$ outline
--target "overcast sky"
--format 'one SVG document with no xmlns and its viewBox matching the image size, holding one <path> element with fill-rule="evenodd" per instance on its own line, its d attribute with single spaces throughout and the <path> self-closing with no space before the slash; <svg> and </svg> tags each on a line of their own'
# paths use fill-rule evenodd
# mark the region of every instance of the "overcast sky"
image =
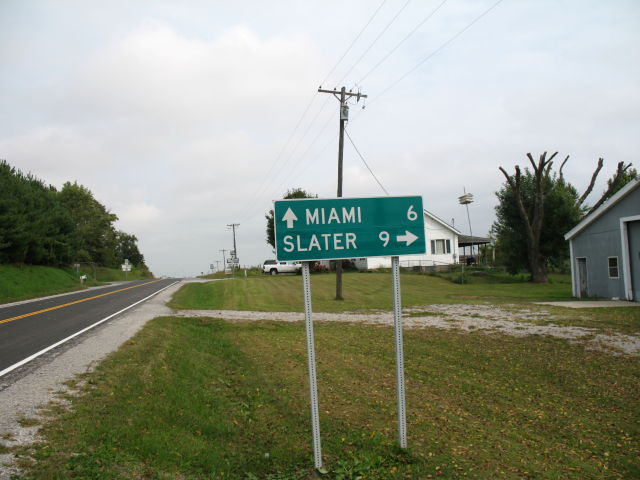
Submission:
<svg viewBox="0 0 640 480">
<path fill-rule="evenodd" d="M 274 255 L 265 240 L 265 214 L 288 188 L 299 187 L 322 197 L 336 197 L 338 101 L 316 89 L 345 86 L 368 95 L 365 109 L 354 102 L 347 131 L 377 177 L 391 195 L 422 195 L 426 208 L 468 235 L 466 212 L 457 200 L 465 188 L 476 196 L 469 208 L 474 235 L 487 235 L 494 218 L 495 194 L 504 180 L 497 167 L 512 171 L 515 164 L 526 165 L 526 152 L 560 151 L 559 158 L 572 155 L 564 174 L 580 190 L 585 188 L 599 156 L 606 162 L 593 196 L 600 194 L 619 160 L 640 165 L 640 1 L 625 1 L 497 0 L 241 1 L 182 1 L 0 0 L 0 158 L 58 188 L 66 181 L 79 181 L 120 218 L 117 227 L 136 236 L 150 268 L 157 275 L 189 276 L 204 271 L 232 247 L 231 223 L 237 223 L 238 254 L 242 265 L 258 264 Z M 384 194 L 347 139 L 345 143 L 344 196 L 379 196 Z"/>
</svg>

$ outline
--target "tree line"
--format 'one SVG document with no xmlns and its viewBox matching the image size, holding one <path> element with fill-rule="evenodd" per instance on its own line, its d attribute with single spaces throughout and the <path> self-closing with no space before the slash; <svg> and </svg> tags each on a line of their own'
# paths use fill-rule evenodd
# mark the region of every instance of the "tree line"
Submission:
<svg viewBox="0 0 640 480">
<path fill-rule="evenodd" d="M 136 236 L 116 229 L 114 225 L 118 218 L 96 199 L 89 189 L 77 183 L 66 182 L 60 190 L 43 182 L 30 173 L 26 174 L 8 164 L 6 160 L 0 160 L 0 264 L 19 263 L 38 265 L 61 266 L 77 263 L 94 263 L 101 266 L 117 268 L 127 259 L 135 266 L 145 268 L 144 256 L 139 252 Z"/>
</svg>

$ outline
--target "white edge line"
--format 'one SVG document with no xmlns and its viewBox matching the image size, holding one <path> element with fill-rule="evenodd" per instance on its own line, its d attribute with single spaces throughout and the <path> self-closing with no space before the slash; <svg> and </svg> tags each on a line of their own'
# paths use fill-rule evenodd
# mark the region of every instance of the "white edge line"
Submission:
<svg viewBox="0 0 640 480">
<path fill-rule="evenodd" d="M 85 328 L 51 345 L 40 351 L 35 353 L 24 359 L 0 371 L 0 377 L 1 377 L 10 372 L 49 351 L 83 333 L 124 312 L 156 295 L 166 289 L 180 282 L 179 280 L 171 284 L 134 303 L 117 312 L 112 314 Z"/>
</svg>

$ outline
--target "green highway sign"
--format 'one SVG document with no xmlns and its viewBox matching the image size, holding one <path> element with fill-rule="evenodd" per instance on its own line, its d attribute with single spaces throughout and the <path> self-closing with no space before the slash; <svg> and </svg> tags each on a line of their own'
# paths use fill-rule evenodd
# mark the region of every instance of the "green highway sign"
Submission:
<svg viewBox="0 0 640 480">
<path fill-rule="evenodd" d="M 280 200 L 274 202 L 274 219 L 276 251 L 278 261 L 336 259 L 363 257 L 408 255 L 425 253 L 426 249 L 422 196 L 409 196 L 407 197 L 384 197 Z"/>
</svg>

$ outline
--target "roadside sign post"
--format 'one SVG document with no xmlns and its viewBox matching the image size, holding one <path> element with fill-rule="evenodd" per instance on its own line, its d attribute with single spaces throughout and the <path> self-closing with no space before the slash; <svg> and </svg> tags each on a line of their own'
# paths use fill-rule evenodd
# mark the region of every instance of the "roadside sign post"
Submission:
<svg viewBox="0 0 640 480">
<path fill-rule="evenodd" d="M 326 259 L 337 260 L 352 258 L 384 256 L 392 258 L 392 281 L 395 339 L 399 446 L 407 449 L 406 409 L 404 371 L 403 332 L 401 305 L 399 255 L 425 254 L 426 246 L 422 196 L 406 197 L 377 197 L 322 199 L 293 199 L 274 202 L 274 224 L 277 261 L 302 261 L 303 291 L 304 298 L 313 443 L 315 468 L 320 470 L 322 466 L 321 447 L 312 312 L 309 262 Z"/>
<path fill-rule="evenodd" d="M 405 386 L 404 381 L 404 364 L 403 341 L 403 334 L 401 310 L 400 277 L 399 260 L 399 256 L 392 256 L 392 283 L 393 295 L 394 317 L 394 324 L 396 355 L 397 404 L 399 443 L 401 448 L 406 449 L 407 445 L 406 418 Z"/>
<path fill-rule="evenodd" d="M 126 272 L 125 273 L 125 282 L 127 279 L 127 275 L 130 270 L 131 272 L 131 264 L 130 264 L 128 259 L 125 259 L 124 261 L 125 263 L 121 265 L 122 271 Z"/>
<path fill-rule="evenodd" d="M 309 262 L 303 262 L 302 267 L 304 304 L 305 308 L 305 325 L 308 356 L 308 366 L 309 382 L 311 405 L 311 414 L 312 432 L 314 456 L 314 464 L 316 469 L 322 469 L 321 441 L 319 419 L 319 412 L 316 375 L 315 348 L 312 318 L 311 287 L 310 282 Z"/>
</svg>

